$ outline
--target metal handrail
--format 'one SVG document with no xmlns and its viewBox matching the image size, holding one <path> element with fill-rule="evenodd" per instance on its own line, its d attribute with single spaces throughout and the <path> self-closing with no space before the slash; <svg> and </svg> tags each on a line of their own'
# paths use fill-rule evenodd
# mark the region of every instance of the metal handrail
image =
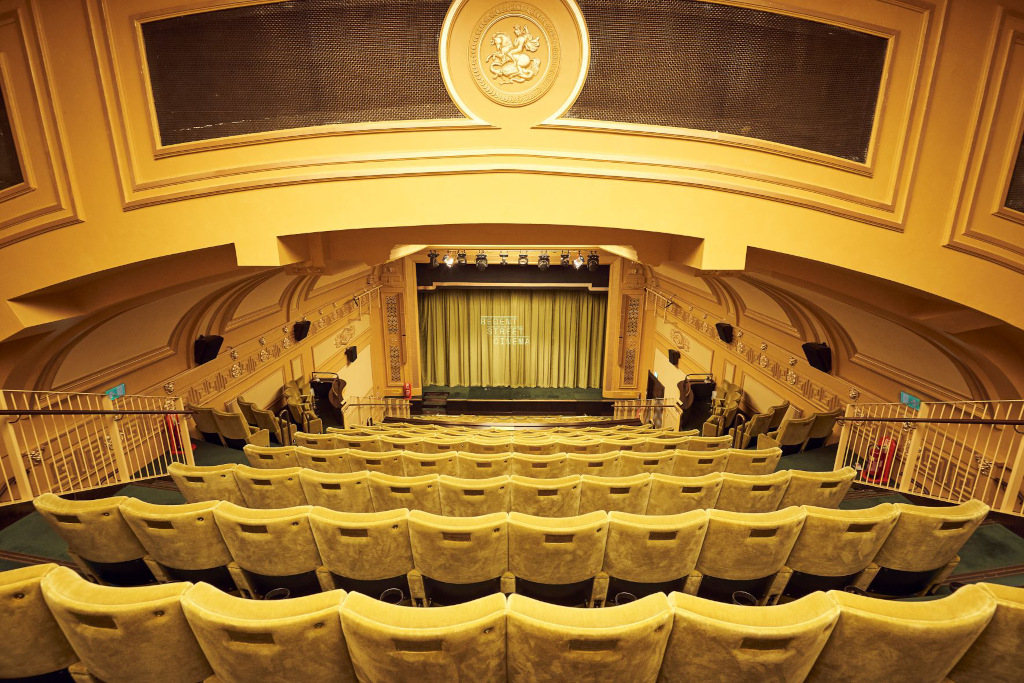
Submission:
<svg viewBox="0 0 1024 683">
<path fill-rule="evenodd" d="M 972 424 L 1002 426 L 1024 426 L 1024 420 L 965 418 L 924 418 L 892 417 L 872 417 L 838 416 L 837 423 L 841 424 L 845 421 L 862 422 L 905 423 L 911 424 L 918 423 L 943 424 Z"/>
<path fill-rule="evenodd" d="M 7 416 L 61 415 L 192 415 L 194 411 L 162 410 L 70 410 L 58 409 L 54 410 L 36 409 L 26 409 L 22 410 L 12 409 L 0 410 L 0 415 Z"/>
</svg>

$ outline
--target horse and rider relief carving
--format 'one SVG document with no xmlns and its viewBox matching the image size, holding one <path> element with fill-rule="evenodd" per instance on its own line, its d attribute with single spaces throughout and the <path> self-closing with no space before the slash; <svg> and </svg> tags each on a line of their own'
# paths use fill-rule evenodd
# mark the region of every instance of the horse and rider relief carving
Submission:
<svg viewBox="0 0 1024 683">
<path fill-rule="evenodd" d="M 540 46 L 541 37 L 534 37 L 527 25 L 517 25 L 513 27 L 514 38 L 504 31 L 498 31 L 489 42 L 496 50 L 488 56 L 485 61 L 494 79 L 501 84 L 523 83 L 533 78 L 540 70 L 541 60 L 528 54 L 537 52 Z"/>
</svg>

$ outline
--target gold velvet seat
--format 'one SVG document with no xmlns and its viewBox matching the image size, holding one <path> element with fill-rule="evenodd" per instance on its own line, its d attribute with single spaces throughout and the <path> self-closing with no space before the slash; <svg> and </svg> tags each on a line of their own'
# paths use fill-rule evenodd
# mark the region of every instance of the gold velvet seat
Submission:
<svg viewBox="0 0 1024 683">
<path fill-rule="evenodd" d="M 451 605 L 477 599 L 501 591 L 503 576 L 510 592 L 514 583 L 508 573 L 508 522 L 506 513 L 496 513 L 474 517 L 444 517 L 419 511 L 410 511 L 408 521 L 414 564 L 422 575 L 425 593 L 430 604 Z"/>
<path fill-rule="evenodd" d="M 727 461 L 723 471 L 735 474 L 752 475 L 763 475 L 775 472 L 782 454 L 782 448 L 772 447 L 767 449 L 751 450 L 729 449 Z"/>
<path fill-rule="evenodd" d="M 536 455 L 530 455 L 519 453 L 513 453 L 511 457 L 511 474 L 523 477 L 553 479 L 564 477 L 568 475 L 567 456 L 563 454 L 553 455 L 548 454 Z"/>
<path fill-rule="evenodd" d="M 439 479 L 439 492 L 442 515 L 453 517 L 472 517 L 500 512 L 505 514 L 510 510 L 511 498 L 511 483 L 508 476 L 495 477 L 488 479 L 465 479 L 441 475 Z"/>
<path fill-rule="evenodd" d="M 733 443 L 733 437 L 728 435 L 710 437 L 694 436 L 686 440 L 684 444 L 679 445 L 677 449 L 692 452 L 711 452 L 729 448 Z"/>
<path fill-rule="evenodd" d="M 76 680 L 109 683 L 196 683 L 211 675 L 212 671 L 181 610 L 180 595 L 193 585 L 186 582 L 139 587 L 117 588 L 89 583 L 69 568 L 60 567 L 48 572 L 41 581 L 42 592 L 50 611 L 81 661 L 70 670 Z"/>
<path fill-rule="evenodd" d="M 637 452 L 619 452 L 619 476 L 632 476 L 638 474 L 668 474 L 672 472 L 674 466 L 675 450 L 666 450 L 655 453 Z"/>
<path fill-rule="evenodd" d="M 738 475 L 727 472 L 722 474 L 722 488 L 716 503 L 716 509 L 738 512 L 770 512 L 779 508 L 779 504 L 788 486 L 790 476 L 789 471 L 782 471 L 767 475 Z"/>
<path fill-rule="evenodd" d="M 648 452 L 658 452 L 666 450 L 685 449 L 687 444 L 697 433 L 693 431 L 686 432 L 678 432 L 655 436 L 646 437 L 644 446 L 639 449 L 634 449 Z"/>
<path fill-rule="evenodd" d="M 900 511 L 899 520 L 873 560 L 880 569 L 868 589 L 872 593 L 887 595 L 923 595 L 929 593 L 949 576 L 959 562 L 958 552 L 986 517 L 989 507 L 980 501 L 972 500 L 959 505 L 938 507 L 896 504 Z"/>
<path fill-rule="evenodd" d="M 220 434 L 225 445 L 234 448 L 241 448 L 248 444 L 260 446 L 270 446 L 269 430 L 251 427 L 241 413 L 212 410 Z"/>
<path fill-rule="evenodd" d="M 673 608 L 674 622 L 659 677 L 659 683 L 703 683 L 776 681 L 795 682 L 803 681 L 832 632 L 839 617 L 839 607 L 823 593 L 817 593 L 784 605 L 757 607 L 724 604 L 677 592 L 667 596 Z"/>
<path fill-rule="evenodd" d="M 465 452 L 481 455 L 493 455 L 511 452 L 512 444 L 512 440 L 506 437 L 496 438 L 489 438 L 479 435 L 473 435 L 466 438 L 465 447 Z"/>
<path fill-rule="evenodd" d="M 729 601 L 734 591 L 740 590 L 752 594 L 762 606 L 777 600 L 782 593 L 791 573 L 785 563 L 803 524 L 806 514 L 802 509 L 795 507 L 768 513 L 741 513 L 709 509 L 709 524 L 696 567 L 703 577 L 698 595 L 721 601 Z"/>
<path fill-rule="evenodd" d="M 980 588 L 984 590 L 995 600 L 996 608 L 993 618 L 950 673 L 947 678 L 955 683 L 1019 683 L 1022 675 L 1021 654 L 1024 650 L 1024 588 L 1006 586 L 997 584 L 980 584 Z"/>
<path fill-rule="evenodd" d="M 341 448 L 356 449 L 367 452 L 381 452 L 382 448 L 379 440 L 379 436 L 375 435 L 369 436 L 359 436 L 354 434 L 330 430 L 328 433 L 332 434 L 335 438 L 336 442 L 336 448 Z"/>
<path fill-rule="evenodd" d="M 330 473 L 303 469 L 299 474 L 299 480 L 308 504 L 342 512 L 355 512 L 366 513 L 374 511 L 369 482 L 370 472 Z"/>
<path fill-rule="evenodd" d="M 457 460 L 457 467 L 458 477 L 466 479 L 488 479 L 499 476 L 506 476 L 511 474 L 511 455 L 507 453 L 491 454 L 480 454 L 463 451 L 458 453 Z"/>
<path fill-rule="evenodd" d="M 393 476 L 404 476 L 404 470 L 400 452 L 377 453 L 357 450 L 349 450 L 346 456 L 351 471 L 355 472 L 359 471 L 376 472 Z"/>
<path fill-rule="evenodd" d="M 871 508 L 860 510 L 841 510 L 808 506 L 803 506 L 806 516 L 804 524 L 787 560 L 787 566 L 794 572 L 783 594 L 790 597 L 798 597 L 816 590 L 841 590 L 850 586 L 865 590 L 879 569 L 871 562 L 896 524 L 900 514 L 898 508 L 891 504 L 881 504 Z"/>
<path fill-rule="evenodd" d="M 739 449 L 746 449 L 751 443 L 755 443 L 758 436 L 768 432 L 772 421 L 773 416 L 773 412 L 764 412 L 752 415 L 748 421 L 740 425 L 729 433 L 734 434 L 735 446 Z"/>
<path fill-rule="evenodd" d="M 506 601 L 503 595 L 497 594 L 455 606 L 423 609 L 386 604 L 358 593 L 349 593 L 341 611 L 343 629 L 355 671 L 360 683 L 399 683 L 500 682 L 505 680 L 506 664 Z"/>
<path fill-rule="evenodd" d="M 263 596 L 275 589 L 284 588 L 294 597 L 319 592 L 320 588 L 316 573 L 321 565 L 320 555 L 310 525 L 309 514 L 313 507 L 307 506 L 279 509 L 251 510 L 228 503 L 224 503 L 214 508 L 214 516 L 223 538 L 231 553 L 233 560 L 229 568 L 237 585 L 252 596 Z"/>
<path fill-rule="evenodd" d="M 349 449 L 343 449 L 323 450 L 305 447 L 295 447 L 295 456 L 298 466 L 307 469 L 328 473 L 345 473 L 352 472 L 348 458 Z"/>
<path fill-rule="evenodd" d="M 301 432 L 296 432 L 292 437 L 292 441 L 296 446 L 308 449 L 321 450 L 333 450 L 339 448 L 336 437 L 331 434 L 313 434 Z"/>
<path fill-rule="evenodd" d="M 647 441 L 646 437 L 624 435 L 617 437 L 604 437 L 602 440 L 604 444 L 604 452 L 615 450 L 623 452 L 642 451 L 646 447 Z"/>
<path fill-rule="evenodd" d="M 836 471 L 820 472 L 812 472 L 796 470 L 789 470 L 791 476 L 787 489 L 777 507 L 781 508 L 792 506 L 807 505 L 826 508 L 837 508 L 849 490 L 856 475 L 856 470 L 848 466 Z"/>
<path fill-rule="evenodd" d="M 578 514 L 584 514 L 594 511 L 618 511 L 642 515 L 646 510 L 651 489 L 651 476 L 647 474 L 638 474 L 630 477 L 615 477 L 582 475 L 581 480 L 581 493 Z"/>
<path fill-rule="evenodd" d="M 693 510 L 714 508 L 722 487 L 722 474 L 712 473 L 703 476 L 695 477 L 681 477 L 658 474 L 651 475 L 651 491 L 646 511 L 647 515 L 673 515 Z"/>
<path fill-rule="evenodd" d="M 68 553 L 85 576 L 97 582 L 115 585 L 138 585 L 156 581 L 143 559 L 147 552 L 122 516 L 119 505 L 128 498 L 123 496 L 77 501 L 67 500 L 46 492 L 33 501 L 35 508 L 45 520 L 68 545 Z"/>
<path fill-rule="evenodd" d="M 147 552 L 144 559 L 150 570 L 161 582 L 186 581 L 204 581 L 215 585 L 222 590 L 231 590 L 236 587 L 228 569 L 232 557 L 217 525 L 213 511 L 221 502 L 211 501 L 181 505 L 160 505 L 129 498 L 119 504 L 123 517 Z"/>
<path fill-rule="evenodd" d="M 508 600 L 508 683 L 560 683 L 564 681 L 583 683 L 603 683 L 607 681 L 628 681 L 638 683 L 652 683 L 656 681 L 671 629 L 672 611 L 665 595 L 659 593 L 638 600 L 629 604 L 597 610 L 590 610 L 552 605 L 519 595 L 511 595 Z"/>
<path fill-rule="evenodd" d="M 379 438 L 380 448 L 382 452 L 393 451 L 418 450 L 421 438 L 414 436 L 408 436 L 386 435 L 382 434 Z"/>
<path fill-rule="evenodd" d="M 397 510 L 401 509 L 420 510 L 435 514 L 440 514 L 439 482 L 436 474 L 425 475 L 414 477 L 395 477 L 372 471 L 369 475 L 369 485 L 375 511 Z"/>
<path fill-rule="evenodd" d="M 511 491 L 511 511 L 538 517 L 571 517 L 578 515 L 581 492 L 581 478 L 577 476 L 568 476 L 557 479 L 537 479 L 512 475 L 510 479 Z"/>
<path fill-rule="evenodd" d="M 409 511 L 404 509 L 370 513 L 346 513 L 315 507 L 309 513 L 309 521 L 321 554 L 323 566 L 319 572 L 321 584 L 325 590 L 339 588 L 394 602 L 410 601 L 414 604 L 422 604 L 424 597 L 422 583 L 414 567 L 408 522 Z"/>
<path fill-rule="evenodd" d="M 247 444 L 242 449 L 250 467 L 261 469 L 277 469 L 300 466 L 296 457 L 296 446 L 258 446 Z"/>
<path fill-rule="evenodd" d="M 810 683 L 850 683 L 866 681 L 884 681 L 888 683 L 916 683 L 943 680 L 994 616 L 996 604 L 990 594 L 978 586 L 967 585 L 948 597 L 922 602 L 880 600 L 838 591 L 830 591 L 827 595 L 840 606 L 839 621 L 806 680 Z"/>
<path fill-rule="evenodd" d="M 465 440 L 457 436 L 453 435 L 439 434 L 435 436 L 426 436 L 420 440 L 422 454 L 444 453 L 455 452 L 465 450 Z"/>
<path fill-rule="evenodd" d="M 608 537 L 604 560 L 603 571 L 610 578 L 606 602 L 613 604 L 628 599 L 674 590 L 696 593 L 701 577 L 694 571 L 707 529 L 708 515 L 707 510 L 694 510 L 689 512 L 673 515 L 637 515 L 619 512 L 609 512 Z"/>
<path fill-rule="evenodd" d="M 509 516 L 509 570 L 515 578 L 515 591 L 535 598 L 566 605 L 575 605 L 600 603 L 605 599 L 607 588 L 607 577 L 602 571 L 608 529 L 608 515 L 602 511 L 580 516 L 559 518 L 538 517 L 512 512 Z"/>
<path fill-rule="evenodd" d="M 302 468 L 297 467 L 269 470 L 252 468 L 242 465 L 235 467 L 236 482 L 247 507 L 257 509 L 275 509 L 288 508 L 307 504 L 299 478 Z"/>
<path fill-rule="evenodd" d="M 580 438 L 558 438 L 558 452 L 565 453 L 571 455 L 594 455 L 602 453 L 602 443 L 600 439 L 585 437 Z"/>
<path fill-rule="evenodd" d="M 814 418 L 806 440 L 803 446 L 803 450 L 811 450 L 825 446 L 834 431 L 836 423 L 843 413 L 843 409 L 839 408 L 832 411 L 824 412 L 816 412 L 811 416 Z"/>
<path fill-rule="evenodd" d="M 51 613 L 44 600 L 40 585 L 42 578 L 59 567 L 55 564 L 41 564 L 0 572 L 0 640 L 3 644 L 0 659 L 0 679 L 17 679 L 43 675 L 66 668 L 77 662 L 78 658 Z"/>
<path fill-rule="evenodd" d="M 288 683 L 292 681 L 334 681 L 355 683 L 355 678 L 341 626 L 340 607 L 346 596 L 345 591 L 337 590 L 286 600 L 254 601 L 230 596 L 207 584 L 198 584 L 188 589 L 181 597 L 182 609 L 216 676 L 215 680 L 227 683 Z"/>
<path fill-rule="evenodd" d="M 244 505 L 244 500 L 235 480 L 234 470 L 237 464 L 227 464 L 211 466 L 192 466 L 176 462 L 168 465 L 167 472 L 187 501 L 191 503 L 212 500 L 223 500 Z"/>
<path fill-rule="evenodd" d="M 778 428 L 765 434 L 759 435 L 757 439 L 757 448 L 762 449 L 772 447 L 779 447 L 787 455 L 802 451 L 807 440 L 811 429 L 814 424 L 815 418 L 813 415 L 805 418 L 785 420 Z"/>
<path fill-rule="evenodd" d="M 538 455 L 536 456 L 551 455 L 561 453 L 560 445 L 557 440 L 546 438 L 541 438 L 533 439 L 526 437 L 517 437 L 513 442 L 512 451 L 514 455 Z"/>
<path fill-rule="evenodd" d="M 703 453 L 698 453 L 680 450 L 675 451 L 672 469 L 668 474 L 678 477 L 699 477 L 714 473 L 725 471 L 730 451 L 726 449 Z"/>
<path fill-rule="evenodd" d="M 619 453 L 615 452 L 596 454 L 567 454 L 567 475 L 619 476 Z"/>
<path fill-rule="evenodd" d="M 408 477 L 430 474 L 439 475 L 457 476 L 457 454 L 453 452 L 423 454 L 406 451 L 401 454 L 404 475 Z"/>
</svg>

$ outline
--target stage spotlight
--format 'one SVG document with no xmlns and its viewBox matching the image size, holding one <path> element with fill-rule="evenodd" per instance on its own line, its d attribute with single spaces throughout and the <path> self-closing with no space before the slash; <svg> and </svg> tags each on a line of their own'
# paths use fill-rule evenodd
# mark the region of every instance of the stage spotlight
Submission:
<svg viewBox="0 0 1024 683">
<path fill-rule="evenodd" d="M 542 271 L 546 271 L 550 266 L 550 258 L 548 254 L 544 253 L 538 257 L 538 268 Z"/>
<path fill-rule="evenodd" d="M 465 251 L 460 251 L 457 255 L 457 261 L 458 265 L 466 265 L 467 262 L 466 253 Z"/>
<path fill-rule="evenodd" d="M 432 249 L 428 255 L 429 259 L 429 263 L 431 268 L 435 268 L 439 267 L 438 257 L 438 253 Z"/>
<path fill-rule="evenodd" d="M 487 257 L 485 253 L 481 252 L 476 257 L 476 266 L 479 270 L 484 271 L 487 267 Z"/>
<path fill-rule="evenodd" d="M 518 259 L 518 263 L 520 266 L 524 266 L 528 265 L 529 261 L 527 253 L 524 252 L 519 255 Z"/>
<path fill-rule="evenodd" d="M 501 252 L 500 255 L 500 264 L 504 266 L 505 265 L 507 265 L 508 259 L 508 253 L 506 252 Z"/>
<path fill-rule="evenodd" d="M 585 262 L 581 252 L 578 252 L 577 258 L 573 260 L 573 266 L 578 270 L 583 266 Z"/>
<path fill-rule="evenodd" d="M 570 257 L 570 253 L 567 251 L 563 251 L 561 255 L 561 259 L 560 263 L 562 267 L 567 267 L 571 264 Z"/>
<path fill-rule="evenodd" d="M 444 257 L 443 262 L 448 268 L 452 268 L 455 262 L 455 260 L 449 251 Z"/>
<path fill-rule="evenodd" d="M 599 256 L 597 252 L 591 252 L 587 258 L 587 265 L 588 269 L 592 272 L 597 270 L 599 265 Z"/>
</svg>

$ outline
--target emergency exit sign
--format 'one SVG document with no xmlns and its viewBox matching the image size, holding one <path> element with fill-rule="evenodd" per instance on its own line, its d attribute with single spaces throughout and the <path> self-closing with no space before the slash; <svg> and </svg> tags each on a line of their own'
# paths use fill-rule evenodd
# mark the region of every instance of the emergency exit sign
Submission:
<svg viewBox="0 0 1024 683">
<path fill-rule="evenodd" d="M 119 398 L 125 396 L 126 390 L 125 383 L 122 383 L 110 389 L 109 389 L 104 392 L 112 401 Z"/>
<path fill-rule="evenodd" d="M 905 405 L 914 410 L 919 411 L 921 407 L 921 399 L 918 398 L 906 392 L 901 391 L 900 398 L 901 404 Z"/>
</svg>

